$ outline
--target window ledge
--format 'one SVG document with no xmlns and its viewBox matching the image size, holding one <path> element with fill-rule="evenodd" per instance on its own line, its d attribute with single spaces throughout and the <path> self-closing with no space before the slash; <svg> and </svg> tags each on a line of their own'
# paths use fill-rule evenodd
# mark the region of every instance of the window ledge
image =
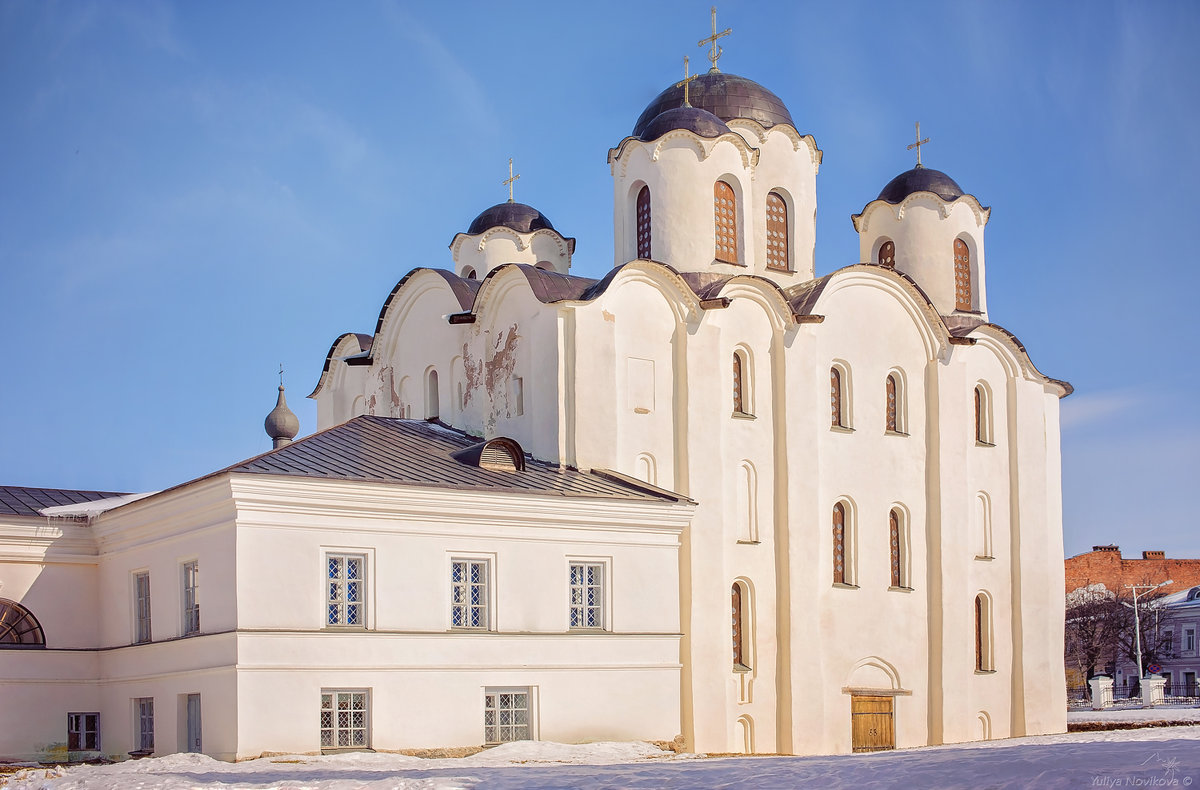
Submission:
<svg viewBox="0 0 1200 790">
<path fill-rule="evenodd" d="M 740 539 L 736 541 L 736 545 L 760 545 L 761 541 L 757 540 L 748 540 Z"/>
<path fill-rule="evenodd" d="M 765 267 L 766 270 L 775 272 L 786 273 L 794 273 L 794 270 L 792 268 L 775 265 L 767 264 Z"/>
<path fill-rule="evenodd" d="M 831 425 L 830 429 L 832 432 L 850 434 L 854 433 L 854 429 L 852 427 L 837 425 Z"/>
<path fill-rule="evenodd" d="M 566 633 L 573 634 L 603 634 L 608 633 L 608 629 L 601 627 L 589 627 L 577 626 L 575 627 L 569 627 Z"/>
<path fill-rule="evenodd" d="M 976 440 L 975 445 L 977 447 L 994 447 L 997 446 L 993 443 L 980 440 Z"/>
<path fill-rule="evenodd" d="M 730 416 L 735 419 L 750 420 L 755 420 L 756 416 L 750 413 L 744 412 L 734 411 Z"/>
<path fill-rule="evenodd" d="M 321 630 L 328 632 L 348 632 L 352 633 L 365 632 L 371 630 L 364 626 L 344 625 L 324 625 Z"/>
<path fill-rule="evenodd" d="M 992 669 L 980 670 L 976 669 L 974 674 L 979 675 L 992 675 L 996 674 L 996 670 Z"/>
<path fill-rule="evenodd" d="M 733 666 L 733 672 L 739 674 L 744 674 L 749 673 L 753 671 L 751 667 L 745 665 L 740 663 L 735 663 Z"/>
<path fill-rule="evenodd" d="M 482 627 L 451 626 L 448 631 L 450 633 L 468 633 L 472 634 L 491 633 L 491 628 Z"/>
<path fill-rule="evenodd" d="M 855 590 L 859 589 L 859 585 L 841 582 L 836 582 L 832 584 L 834 588 L 845 589 L 850 589 Z"/>
<path fill-rule="evenodd" d="M 973 558 L 977 561 L 989 562 L 994 561 L 995 557 L 991 555 L 977 555 Z"/>
<path fill-rule="evenodd" d="M 911 435 L 905 431 L 893 430 L 885 430 L 885 436 L 891 436 L 908 437 Z"/>
<path fill-rule="evenodd" d="M 905 586 L 890 586 L 888 589 L 889 591 L 910 593 L 914 591 L 914 588 Z"/>
</svg>

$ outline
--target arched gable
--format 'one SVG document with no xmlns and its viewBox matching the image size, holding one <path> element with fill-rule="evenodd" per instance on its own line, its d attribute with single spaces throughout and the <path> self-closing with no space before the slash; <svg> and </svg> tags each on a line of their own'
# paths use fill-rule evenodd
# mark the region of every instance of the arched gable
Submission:
<svg viewBox="0 0 1200 790">
<path fill-rule="evenodd" d="M 441 315 L 468 308 L 476 293 L 474 281 L 461 278 L 445 270 L 418 268 L 407 274 L 395 287 L 381 309 L 377 324 L 370 358 L 374 362 L 394 356 L 400 341 L 401 329 L 410 313 L 419 305 L 423 309 L 430 308 L 430 299 L 441 298 L 441 306 L 434 309 Z"/>
<path fill-rule="evenodd" d="M 1048 377 L 1034 365 L 1026 349 L 1014 335 L 998 325 L 988 323 L 979 325 L 966 336 L 975 341 L 975 347 L 988 348 L 996 357 L 1004 369 L 1007 376 L 1014 377 L 1020 376 L 1030 381 L 1036 381 L 1053 388 L 1061 399 L 1073 393 L 1073 387 L 1067 382 Z"/>
<path fill-rule="evenodd" d="M 307 397 L 315 399 L 327 382 L 340 380 L 339 375 L 342 369 L 340 365 L 331 370 L 332 363 L 336 358 L 349 356 L 370 351 L 374 340 L 373 336 L 368 334 L 348 332 L 338 336 L 332 344 L 326 356 L 321 374 L 317 383 L 313 390 Z"/>
<path fill-rule="evenodd" d="M 812 135 L 799 133 L 794 127 L 786 123 L 777 123 L 768 128 L 751 119 L 745 118 L 734 118 L 726 123 L 732 128 L 747 131 L 756 138 L 760 144 L 765 144 L 772 135 L 779 135 L 787 138 L 797 153 L 803 148 L 808 149 L 815 173 L 823 160 L 823 152 L 818 147 Z"/>
<path fill-rule="evenodd" d="M 718 146 L 724 143 L 732 144 L 737 150 L 743 166 L 747 170 L 757 165 L 759 158 L 759 150 L 753 147 L 740 135 L 734 132 L 728 132 L 714 138 L 705 138 L 687 129 L 676 129 L 665 134 L 652 143 L 646 143 L 639 138 L 630 136 L 621 141 L 615 148 L 610 149 L 608 158 L 611 172 L 615 176 L 620 165 L 620 178 L 625 178 L 630 163 L 636 154 L 630 152 L 641 152 L 649 162 L 658 161 L 663 151 L 669 148 L 688 148 L 696 154 L 698 163 L 707 160 Z"/>
<path fill-rule="evenodd" d="M 899 673 L 893 664 L 878 656 L 868 656 L 857 660 L 846 677 L 846 690 L 867 689 L 874 689 L 899 691 L 903 689 Z"/>
<path fill-rule="evenodd" d="M 991 207 L 983 207 L 973 195 L 965 194 L 953 201 L 947 201 L 932 192 L 924 191 L 917 191 L 912 193 L 899 203 L 893 204 L 881 199 L 873 200 L 865 206 L 862 212 L 851 216 L 852 223 L 856 231 L 861 233 L 869 222 L 872 214 L 877 211 L 888 209 L 892 211 L 896 220 L 902 219 L 908 206 L 920 201 L 933 201 L 938 207 L 943 218 L 948 218 L 959 205 L 964 205 L 972 211 L 978 226 L 985 226 L 990 218 Z"/>
<path fill-rule="evenodd" d="M 870 287 L 892 295 L 902 307 L 911 320 L 922 340 L 927 360 L 943 357 L 949 347 L 951 335 L 943 320 L 925 293 L 906 275 L 893 269 L 873 264 L 855 264 L 836 271 L 826 278 L 818 294 L 806 304 L 808 311 L 814 313 L 822 313 L 821 305 L 831 295 L 847 288 Z"/>
</svg>

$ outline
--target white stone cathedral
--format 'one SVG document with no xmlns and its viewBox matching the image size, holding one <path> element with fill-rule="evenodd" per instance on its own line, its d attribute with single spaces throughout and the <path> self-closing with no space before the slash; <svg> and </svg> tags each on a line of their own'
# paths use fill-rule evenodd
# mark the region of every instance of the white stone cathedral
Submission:
<svg viewBox="0 0 1200 790">
<path fill-rule="evenodd" d="M 451 266 L 410 271 L 385 299 L 373 332 L 336 338 L 315 390 L 320 431 L 299 441 L 283 398 L 267 423 L 277 449 L 203 478 L 144 497 L 36 489 L 0 488 L 0 601 L 3 695 L 0 756 L 200 751 L 230 760 L 274 752 L 458 746 L 527 738 L 568 741 L 677 738 L 694 751 L 825 754 L 1056 732 L 1065 730 L 1059 402 L 1072 388 L 1037 371 L 1020 341 L 988 318 L 984 234 L 990 211 L 946 174 L 920 165 L 895 177 L 853 219 L 863 261 L 815 277 L 816 178 L 823 154 L 772 91 L 715 67 L 687 84 L 664 89 L 608 155 L 614 186 L 614 267 L 599 281 L 570 273 L 575 243 L 533 207 L 511 201 L 488 208 L 450 242 Z"/>
</svg>

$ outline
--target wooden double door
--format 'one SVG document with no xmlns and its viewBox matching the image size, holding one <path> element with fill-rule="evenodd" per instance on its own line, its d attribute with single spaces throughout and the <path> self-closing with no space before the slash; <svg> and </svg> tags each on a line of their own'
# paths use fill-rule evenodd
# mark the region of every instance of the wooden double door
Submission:
<svg viewBox="0 0 1200 790">
<path fill-rule="evenodd" d="M 855 695 L 851 696 L 852 710 L 852 746 L 854 752 L 865 752 L 895 749 L 894 711 L 894 697 L 890 696 Z"/>
</svg>

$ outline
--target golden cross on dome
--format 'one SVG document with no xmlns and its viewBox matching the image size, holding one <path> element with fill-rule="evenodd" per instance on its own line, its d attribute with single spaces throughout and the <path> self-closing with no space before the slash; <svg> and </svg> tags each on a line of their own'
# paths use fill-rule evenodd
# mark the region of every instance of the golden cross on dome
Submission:
<svg viewBox="0 0 1200 790">
<path fill-rule="evenodd" d="M 916 140 L 913 144 L 909 144 L 906 150 L 917 149 L 917 158 L 918 156 L 917 166 L 922 168 L 920 147 L 931 140 L 927 137 L 921 140 L 920 131 L 920 126 L 919 122 L 916 122 Z"/>
<path fill-rule="evenodd" d="M 689 75 L 689 59 L 686 55 L 684 58 L 685 72 L 685 77 L 682 81 L 675 83 L 675 87 L 683 87 L 684 94 L 683 107 L 691 107 L 689 100 L 689 83 L 697 79 L 697 75 Z"/>
<path fill-rule="evenodd" d="M 710 44 L 710 51 L 707 57 L 710 61 L 712 65 L 710 71 L 715 72 L 720 72 L 717 63 L 723 51 L 723 50 L 717 43 L 717 39 L 731 34 L 732 29 L 728 28 L 719 33 L 717 32 L 716 13 L 716 6 L 711 7 L 712 31 L 711 36 L 698 42 L 698 46 L 702 47 L 706 44 Z"/>
<path fill-rule="evenodd" d="M 508 202 L 510 203 L 514 202 L 513 195 L 513 183 L 520 178 L 520 174 L 513 175 L 513 161 L 510 157 L 508 161 L 509 178 L 501 182 L 509 187 L 509 193 Z"/>
</svg>

